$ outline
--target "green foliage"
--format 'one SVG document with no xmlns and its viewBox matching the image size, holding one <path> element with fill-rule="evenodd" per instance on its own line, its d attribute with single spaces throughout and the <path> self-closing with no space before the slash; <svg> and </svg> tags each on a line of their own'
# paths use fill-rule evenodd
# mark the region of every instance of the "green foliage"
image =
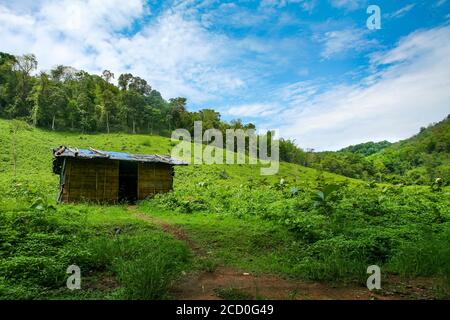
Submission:
<svg viewBox="0 0 450 320">
<path fill-rule="evenodd" d="M 341 149 L 340 152 L 349 152 L 354 154 L 358 154 L 364 156 L 369 156 L 373 154 L 377 153 L 388 147 L 392 145 L 393 144 L 387 141 L 382 141 L 380 142 L 370 142 L 354 145 Z"/>
<path fill-rule="evenodd" d="M 120 282 L 123 287 L 123 298 L 139 300 L 144 299 L 158 299 L 167 298 L 167 290 L 173 279 L 187 266 L 189 255 L 186 247 L 174 241 L 168 241 L 167 236 L 160 234 L 142 234 L 144 235 L 120 236 L 112 240 L 108 238 L 95 239 L 87 246 L 92 252 L 92 262 L 97 268 L 113 271 L 116 273 Z"/>
<path fill-rule="evenodd" d="M 214 128 L 224 131 L 230 128 L 255 128 L 252 124 L 244 125 L 239 121 L 225 122 L 220 120 L 220 114 L 212 109 L 204 109 L 197 112 L 189 112 L 186 108 L 187 102 L 186 98 L 179 97 L 167 101 L 163 99 L 160 93 L 149 85 L 146 80 L 128 73 L 118 76 L 118 87 L 111 82 L 115 75 L 107 70 L 103 71 L 102 76 L 93 75 L 81 70 L 77 70 L 71 67 L 59 65 L 48 72 L 42 72 L 35 77 L 30 73 L 37 68 L 37 62 L 34 55 L 14 56 L 0 52 L 0 117 L 10 119 L 18 119 L 27 121 L 37 127 L 61 131 L 92 132 L 114 132 L 123 131 L 135 133 L 158 133 L 162 135 L 170 135 L 173 129 L 184 128 L 192 132 L 194 121 L 203 121 L 203 130 Z"/>
<path fill-rule="evenodd" d="M 53 295 L 60 297 L 71 297 L 72 293 L 65 288 L 67 276 L 66 268 L 74 263 L 82 269 L 82 287 L 89 285 L 89 277 L 95 274 L 112 274 L 118 281 L 117 287 L 110 289 L 116 292 L 111 298 L 130 299 L 158 299 L 167 298 L 167 291 L 174 278 L 189 265 L 189 255 L 186 246 L 170 237 L 131 218 L 124 208 L 105 208 L 86 205 L 73 205 L 57 206 L 35 185 L 31 183 L 17 182 L 6 189 L 0 199 L 0 299 L 36 299 L 47 298 Z M 92 296 L 102 299 L 109 291 L 98 292 L 91 290 L 87 287 L 78 298 L 88 298 Z"/>
<path fill-rule="evenodd" d="M 450 276 L 450 247 L 448 244 L 450 237 L 450 225 L 448 222 L 444 225 L 444 229 L 441 233 L 435 234 L 431 234 L 426 237 L 426 240 L 418 243 L 409 241 L 401 244 L 394 252 L 389 267 L 405 277 L 426 276 L 440 275 L 446 277 Z"/>
<path fill-rule="evenodd" d="M 19 119 L 41 128 L 62 131 L 83 132 L 123 132 L 159 134 L 169 136 L 173 129 L 183 128 L 193 133 L 194 121 L 202 121 L 204 130 L 215 128 L 224 133 L 228 129 L 255 129 L 253 123 L 243 124 L 239 119 L 229 122 L 221 121 L 221 114 L 212 109 L 205 109 L 195 112 L 188 112 L 186 98 L 178 97 L 167 101 L 142 78 L 129 74 L 121 74 L 118 78 L 118 87 L 110 82 L 115 75 L 106 70 L 99 76 L 69 67 L 60 65 L 49 71 L 33 76 L 31 72 L 37 68 L 37 62 L 34 55 L 14 56 L 0 52 L 0 118 Z M 439 177 L 446 186 L 450 183 L 450 117 L 441 122 L 422 129 L 420 133 L 409 139 L 393 144 L 386 141 L 378 142 L 369 142 L 347 147 L 336 152 L 314 152 L 310 150 L 305 151 L 298 147 L 293 140 L 279 139 L 280 160 L 331 172 L 356 179 L 375 180 L 379 182 L 429 185 Z M 142 145 L 146 147 L 152 146 L 145 140 Z M 161 153 L 167 153 L 167 149 L 161 149 Z"/>
<path fill-rule="evenodd" d="M 202 258 L 198 260 L 199 265 L 199 269 L 207 272 L 211 273 L 215 272 L 218 266 L 218 262 L 213 259 L 203 258 Z"/>
<path fill-rule="evenodd" d="M 305 153 L 295 159 L 291 157 L 282 157 L 283 160 L 306 165 L 315 168 L 358 179 L 373 180 L 386 183 L 415 185 L 431 185 L 437 178 L 441 179 L 442 185 L 450 185 L 450 116 L 440 122 L 421 129 L 420 133 L 406 140 L 392 144 L 386 141 L 376 143 L 370 142 L 348 147 L 335 152 L 314 152 Z M 280 144 L 280 150 L 285 150 L 290 154 L 294 153 L 291 149 L 296 147 L 288 143 Z M 297 148 L 297 153 L 302 154 L 301 150 Z"/>
<path fill-rule="evenodd" d="M 320 189 L 320 190 L 315 192 L 313 198 L 315 202 L 314 203 L 315 206 L 321 208 L 325 213 L 330 214 L 332 209 L 331 205 L 330 204 L 330 197 L 331 199 L 333 193 L 341 188 L 341 185 L 337 184 L 330 184 L 325 186 Z"/>
<path fill-rule="evenodd" d="M 211 217 L 207 223 L 212 223 L 214 215 L 234 217 L 249 224 L 263 224 L 265 228 L 269 228 L 265 223 L 272 223 L 290 232 L 294 239 L 275 241 L 275 233 L 270 228 L 264 236 L 244 228 L 251 238 L 244 254 L 255 255 L 254 250 L 263 252 L 271 248 L 285 253 L 278 257 L 288 268 L 275 264 L 270 266 L 272 272 L 286 272 L 292 275 L 316 280 L 339 281 L 355 281 L 365 283 L 367 266 L 376 264 L 395 273 L 402 273 L 402 268 L 410 269 L 408 257 L 416 254 L 423 268 L 428 264 L 436 265 L 438 259 L 448 261 L 444 240 L 447 236 L 444 226 L 450 222 L 450 199 L 443 190 L 432 192 L 429 187 L 410 187 L 379 185 L 353 181 L 338 181 L 325 173 L 313 175 L 308 171 L 303 171 L 296 176 L 288 175 L 282 170 L 278 176 L 267 179 L 254 177 L 248 181 L 236 167 L 227 168 L 228 180 L 220 179 L 215 166 L 197 168 L 189 167 L 177 169 L 175 191 L 146 201 L 141 208 L 154 212 L 156 206 L 165 210 L 191 214 L 179 220 L 194 221 L 196 213 Z M 441 276 L 444 270 L 441 263 L 439 268 L 431 267 L 428 275 Z M 433 255 L 420 253 L 423 247 L 433 248 Z M 243 256 L 241 264 L 246 267 L 251 266 Z M 224 235 L 219 235 L 216 241 L 223 241 Z M 230 238 L 229 248 L 236 246 Z M 260 265 L 260 269 L 267 270 L 267 265 Z M 186 209 L 186 200 L 191 206 Z M 199 185 L 204 180 L 209 183 Z M 223 252 L 225 258 L 230 254 Z M 238 235 L 243 242 L 243 236 Z"/>
<path fill-rule="evenodd" d="M 140 209 L 183 226 L 198 243 L 205 247 L 208 255 L 196 265 L 202 271 L 214 270 L 221 264 L 235 266 L 250 272 L 267 272 L 301 278 L 335 281 L 356 281 L 364 286 L 367 265 L 377 264 L 387 272 L 410 276 L 444 277 L 448 272 L 448 228 L 450 217 L 449 187 L 407 186 L 360 181 L 288 163 L 280 163 L 279 175 L 260 177 L 260 166 L 243 165 L 223 166 L 219 165 L 176 167 L 173 192 L 155 197 L 140 204 Z M 0 157 L 0 298 L 11 299 L 39 299 L 52 297 L 81 299 L 94 298 L 167 298 L 168 288 L 180 272 L 189 268 L 189 255 L 185 246 L 133 217 L 122 206 L 56 205 L 54 200 L 58 191 L 58 180 L 51 172 L 51 147 L 62 144 L 111 150 L 138 150 L 142 153 L 159 153 L 170 148 L 170 140 L 163 137 L 121 134 L 102 134 L 96 135 L 50 132 L 27 127 L 17 132 L 17 176 L 12 175 L 11 148 L 3 148 Z M 80 294 L 65 290 L 66 267 L 72 264 L 80 265 L 84 281 Z M 0 120 L 1 147 L 11 144 L 10 121 Z M 89 288 L 89 281 L 97 282 L 104 277 L 111 277 L 115 280 L 109 289 Z M 149 280 L 141 283 L 142 278 Z"/>
</svg>

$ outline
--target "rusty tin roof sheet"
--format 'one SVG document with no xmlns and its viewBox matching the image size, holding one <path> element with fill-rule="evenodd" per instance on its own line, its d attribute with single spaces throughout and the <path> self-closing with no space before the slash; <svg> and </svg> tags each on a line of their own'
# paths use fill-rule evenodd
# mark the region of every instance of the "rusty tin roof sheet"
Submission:
<svg viewBox="0 0 450 320">
<path fill-rule="evenodd" d="M 97 150 L 92 148 L 88 149 L 81 149 L 69 147 L 61 146 L 53 150 L 53 153 L 56 158 L 63 157 L 67 157 L 85 159 L 105 159 L 125 161 L 145 162 L 156 163 L 163 163 L 173 165 L 187 165 L 188 163 L 178 159 L 176 159 L 166 155 L 148 154 L 131 154 L 127 153 Z"/>
</svg>

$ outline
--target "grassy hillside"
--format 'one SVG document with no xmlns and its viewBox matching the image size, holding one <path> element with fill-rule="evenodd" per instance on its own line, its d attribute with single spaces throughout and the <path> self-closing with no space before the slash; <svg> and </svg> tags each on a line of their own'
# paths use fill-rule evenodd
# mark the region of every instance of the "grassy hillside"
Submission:
<svg viewBox="0 0 450 320">
<path fill-rule="evenodd" d="M 254 273 L 268 273 L 296 279 L 320 280 L 337 284 L 348 283 L 365 286 L 367 265 L 378 264 L 384 274 L 413 278 L 421 276 L 432 279 L 433 296 L 448 296 L 450 217 L 450 199 L 448 191 L 421 187 L 403 187 L 369 183 L 282 162 L 278 176 L 260 177 L 258 166 L 242 165 L 194 165 L 177 168 L 173 192 L 144 201 L 132 210 L 126 206 L 103 206 L 92 204 L 56 205 L 57 177 L 51 173 L 51 149 L 61 144 L 135 153 L 169 153 L 172 146 L 170 139 L 154 136 L 118 134 L 89 135 L 50 132 L 32 128 L 22 123 L 0 120 L 0 298 L 102 298 L 157 299 L 170 297 L 172 281 L 192 272 L 211 272 L 222 265 Z M 83 289 L 72 293 L 65 288 L 66 267 L 76 263 L 83 271 Z M 155 225 L 183 229 L 196 245 L 177 240 Z M 16 175 L 13 169 L 15 144 L 16 154 Z M 18 127 L 16 135 L 10 132 Z"/>
<path fill-rule="evenodd" d="M 321 152 L 310 155 L 311 166 L 317 168 L 355 178 L 397 184 L 401 183 L 412 185 L 432 185 L 439 177 L 440 185 L 450 185 L 450 116 L 442 121 L 421 129 L 418 134 L 410 138 L 393 144 L 386 141 L 376 143 L 368 142 L 348 147 L 336 152 Z"/>
<path fill-rule="evenodd" d="M 173 145 L 169 138 L 147 135 L 134 135 L 121 133 L 107 134 L 87 134 L 56 132 L 36 129 L 20 121 L 0 120 L 0 155 L 0 172 L 5 177 L 13 177 L 13 138 L 12 129 L 17 127 L 16 140 L 17 166 L 17 175 L 23 178 L 31 177 L 36 175 L 57 181 L 51 171 L 52 149 L 60 145 L 64 145 L 82 148 L 91 147 L 104 150 L 146 154 L 170 154 Z M 310 177 L 318 174 L 316 170 L 286 163 L 281 163 L 279 176 L 293 176 L 300 174 Z M 243 166 L 229 167 L 237 174 L 232 177 L 239 180 L 259 176 L 260 166 Z M 338 181 L 349 180 L 337 175 L 325 173 L 326 178 Z M 279 179 L 273 177 L 269 180 Z"/>
<path fill-rule="evenodd" d="M 375 165 L 381 167 L 384 172 L 393 175 L 403 176 L 410 181 L 417 184 L 428 184 L 437 178 L 441 178 L 445 184 L 450 184 L 450 115 L 440 122 L 431 125 L 426 128 L 422 128 L 418 134 L 410 138 L 394 144 L 371 156 L 370 159 L 374 161 Z"/>
</svg>

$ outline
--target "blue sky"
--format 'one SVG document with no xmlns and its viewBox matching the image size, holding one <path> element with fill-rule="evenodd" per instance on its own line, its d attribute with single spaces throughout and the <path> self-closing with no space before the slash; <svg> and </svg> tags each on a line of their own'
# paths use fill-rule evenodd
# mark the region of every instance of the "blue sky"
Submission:
<svg viewBox="0 0 450 320">
<path fill-rule="evenodd" d="M 190 109 L 213 108 L 220 111 L 224 119 L 238 118 L 256 124 L 261 129 L 273 129 L 282 137 L 295 139 L 301 147 L 319 150 L 334 150 L 355 143 L 384 140 L 396 141 L 414 135 L 421 126 L 440 120 L 450 113 L 450 0 L 407 1 L 305 0 L 220 1 L 208 0 L 166 1 L 72 0 L 0 1 L 0 50 L 17 54 L 32 52 L 37 55 L 40 69 L 48 69 L 58 64 L 70 65 L 96 74 L 107 68 L 116 73 L 129 72 L 143 77 L 166 98 L 184 96 L 188 98 Z M 382 30 L 367 30 L 367 6 L 377 4 L 381 10 Z"/>
</svg>

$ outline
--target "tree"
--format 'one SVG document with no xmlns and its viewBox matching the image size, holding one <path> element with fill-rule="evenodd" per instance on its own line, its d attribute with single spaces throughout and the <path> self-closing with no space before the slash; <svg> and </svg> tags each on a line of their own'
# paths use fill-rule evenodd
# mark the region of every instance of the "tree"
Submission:
<svg viewBox="0 0 450 320">
<path fill-rule="evenodd" d="M 71 67 L 62 65 L 57 65 L 54 69 L 50 70 L 51 79 L 54 81 L 59 82 L 65 81 L 72 80 L 74 79 L 76 72 L 80 72 L 75 69 Z"/>
<path fill-rule="evenodd" d="M 124 91 L 128 90 L 130 82 L 133 77 L 133 75 L 129 73 L 125 74 L 121 74 L 119 77 L 118 82 L 119 88 L 123 91 Z"/>
<path fill-rule="evenodd" d="M 39 77 L 35 83 L 31 92 L 29 99 L 32 103 L 31 119 L 34 127 L 38 127 L 39 121 L 43 118 L 42 112 L 43 113 L 42 107 L 49 105 L 48 98 L 49 94 L 48 90 L 49 82 L 48 76 L 45 72 L 41 72 Z"/>
<path fill-rule="evenodd" d="M 149 132 L 153 134 L 156 129 L 166 135 L 168 127 L 169 133 L 173 127 L 183 128 L 193 131 L 193 125 L 196 120 L 203 121 L 204 130 L 217 128 L 223 132 L 229 128 L 255 128 L 254 124 L 245 124 L 239 120 L 230 124 L 220 120 L 220 114 L 212 109 L 203 109 L 197 112 L 188 112 L 186 98 L 178 97 L 167 102 L 158 91 L 153 89 L 146 80 L 130 73 L 121 74 L 118 79 L 118 85 L 113 84 L 114 74 L 106 69 L 99 75 L 92 75 L 82 70 L 77 70 L 69 66 L 58 65 L 47 72 L 41 72 L 37 75 L 33 75 L 33 70 L 37 69 L 37 61 L 35 55 L 25 55 L 17 57 L 4 53 L 0 53 L 0 116 L 8 118 L 19 118 L 32 122 L 33 126 L 62 130 L 70 129 L 86 132 L 122 130 L 135 132 Z"/>
<path fill-rule="evenodd" d="M 13 112 L 14 116 L 19 117 L 25 117 L 29 115 L 30 109 L 27 100 L 31 85 L 30 84 L 32 80 L 30 76 L 31 76 L 31 72 L 37 68 L 37 61 L 35 55 L 31 54 L 27 54 L 20 56 L 16 57 L 16 61 L 14 65 L 14 70 L 18 72 L 19 76 L 19 96 L 16 96 L 16 100 L 14 104 Z"/>
<path fill-rule="evenodd" d="M 60 86 L 57 85 L 52 88 L 52 91 L 50 97 L 49 111 L 52 113 L 52 122 L 51 129 L 55 131 L 55 125 L 56 117 L 62 115 L 67 105 L 68 101 L 64 91 Z"/>
<path fill-rule="evenodd" d="M 10 117 L 10 109 L 16 95 L 18 85 L 16 76 L 13 68 L 16 63 L 16 58 L 12 55 L 6 53 L 0 52 L 0 117 Z"/>
<path fill-rule="evenodd" d="M 121 102 L 122 108 L 126 111 L 127 117 L 129 124 L 131 121 L 132 129 L 132 133 L 136 133 L 139 120 L 142 120 L 144 111 L 145 104 L 145 100 L 142 95 L 137 92 L 133 90 L 121 91 Z"/>
<path fill-rule="evenodd" d="M 108 70 L 104 70 L 102 73 L 102 78 L 108 83 L 110 83 L 110 80 L 113 79 L 114 79 L 114 73 L 112 73 L 112 72 Z"/>
<path fill-rule="evenodd" d="M 37 60 L 34 54 L 27 54 L 20 56 L 16 57 L 16 62 L 15 66 L 16 70 L 21 72 L 24 75 L 28 77 L 30 76 L 31 72 L 37 68 L 37 64 L 38 64 Z"/>
<path fill-rule="evenodd" d="M 117 114 L 117 103 L 115 95 L 109 88 L 102 88 L 102 86 L 97 86 L 96 93 L 96 103 L 100 111 L 100 119 L 101 123 L 105 123 L 107 133 L 110 133 L 111 127 L 110 129 L 111 120 L 114 124 L 116 121 L 116 117 L 114 117 L 114 114 Z"/>
<path fill-rule="evenodd" d="M 149 131 L 151 135 L 153 135 L 154 125 L 154 123 L 161 120 L 161 111 L 158 109 L 154 108 L 149 105 L 146 105 L 145 108 L 145 120 L 147 123 L 147 131 Z"/>
<path fill-rule="evenodd" d="M 169 126 L 169 130 L 171 129 L 171 125 L 172 123 L 175 128 L 185 128 L 184 124 L 186 124 L 184 120 L 186 117 L 187 112 L 186 107 L 187 98 L 178 97 L 169 100 L 170 105 L 172 110 L 168 119 L 170 119 Z"/>
<path fill-rule="evenodd" d="M 286 140 L 282 138 L 279 141 L 279 148 L 280 160 L 293 163 L 302 164 L 304 163 L 306 159 L 306 155 L 304 151 L 302 150 L 296 145 L 294 140 Z"/>
</svg>

